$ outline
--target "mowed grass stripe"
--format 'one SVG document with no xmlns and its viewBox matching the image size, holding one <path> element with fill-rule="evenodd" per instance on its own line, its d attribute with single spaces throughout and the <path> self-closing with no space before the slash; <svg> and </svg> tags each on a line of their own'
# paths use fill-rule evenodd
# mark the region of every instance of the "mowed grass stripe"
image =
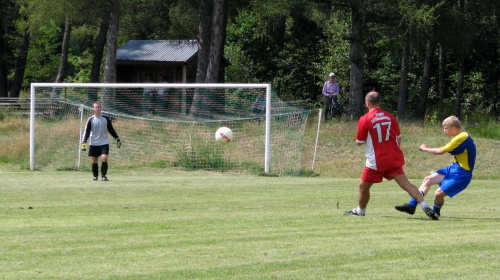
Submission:
<svg viewBox="0 0 500 280">
<path fill-rule="evenodd" d="M 413 217 L 393 210 L 394 205 L 406 202 L 409 196 L 392 181 L 374 185 L 366 217 L 343 216 L 342 212 L 356 206 L 359 179 L 237 176 L 178 172 L 166 175 L 117 173 L 109 173 L 110 182 L 92 182 L 90 173 L 70 172 L 0 172 L 0 279 L 305 279 L 494 279 L 500 270 L 500 248 L 499 205 L 496 195 L 500 182 L 493 180 L 475 180 L 467 190 L 453 199 L 447 199 L 440 221 L 430 221 L 419 208 Z M 420 180 L 410 180 L 419 186 Z M 433 202 L 430 195 L 426 201 Z"/>
</svg>

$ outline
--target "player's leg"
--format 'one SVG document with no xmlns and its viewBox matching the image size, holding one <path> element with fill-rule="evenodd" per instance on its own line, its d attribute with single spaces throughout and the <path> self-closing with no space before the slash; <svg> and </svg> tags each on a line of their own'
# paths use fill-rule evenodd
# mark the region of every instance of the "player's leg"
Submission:
<svg viewBox="0 0 500 280">
<path fill-rule="evenodd" d="M 424 201 L 423 196 L 419 191 L 416 186 L 411 183 L 407 178 L 405 174 L 397 174 L 392 177 L 398 184 L 401 188 L 407 192 L 412 198 L 414 200 L 418 203 L 420 203 Z"/>
<path fill-rule="evenodd" d="M 361 216 L 365 216 L 366 210 L 367 205 L 370 199 L 370 189 L 373 184 L 373 183 L 361 181 L 359 188 L 358 203 L 358 207 L 350 211 L 345 211 L 344 214 L 347 215 Z"/>
<path fill-rule="evenodd" d="M 441 215 L 441 209 L 444 204 L 444 198 L 447 196 L 445 192 L 440 189 L 442 188 L 438 188 L 435 193 L 435 197 L 433 207 L 433 209 L 436 214 Z"/>
<path fill-rule="evenodd" d="M 364 216 L 366 212 L 367 205 L 370 199 L 370 189 L 373 184 L 382 182 L 383 178 L 383 173 L 376 170 L 371 169 L 367 167 L 365 167 L 361 178 L 361 182 L 359 186 L 358 207 L 350 211 L 345 211 L 344 214 L 347 215 Z"/>
<path fill-rule="evenodd" d="M 420 190 L 423 194 L 423 195 L 427 194 L 431 186 L 437 184 L 439 186 L 445 177 L 445 175 L 436 172 L 428 176 L 425 177 L 420 188 Z M 444 197 L 447 195 L 439 188 L 438 187 L 435 194 L 435 198 L 433 204 L 433 210 L 436 214 L 440 216 L 441 214 L 440 210 L 444 203 Z M 408 203 L 412 203 L 411 201 Z"/>
<path fill-rule="evenodd" d="M 106 177 L 108 169 L 108 159 L 109 149 L 109 145 L 104 145 L 102 148 L 102 160 L 101 171 L 102 181 L 108 181 L 107 177 Z"/>
<path fill-rule="evenodd" d="M 426 213 L 427 216 L 434 220 L 438 220 L 438 217 L 434 211 L 432 210 L 424 199 L 422 194 L 417 187 L 410 183 L 407 178 L 405 174 L 397 174 L 392 177 L 398 184 L 401 188 L 408 192 L 414 201 L 421 205 L 422 210 Z M 402 211 L 409 213 L 407 214 L 413 215 L 415 212 L 416 204 L 414 207 L 407 209 L 409 211 Z M 401 210 L 396 207 L 397 210 L 401 211 Z"/>
<path fill-rule="evenodd" d="M 469 184 L 471 182 L 472 176 L 471 172 L 463 170 L 457 165 L 450 169 L 450 172 L 446 174 L 440 184 L 440 187 L 436 190 L 435 194 L 434 207 L 434 211 L 440 215 L 441 213 L 441 208 L 444 204 L 444 200 L 446 196 L 453 197 L 465 189 Z M 441 170 L 436 171 L 441 173 Z"/>
<path fill-rule="evenodd" d="M 102 180 L 104 181 L 108 181 L 107 177 L 106 177 L 108 169 L 108 156 L 107 154 L 103 154 L 102 157 L 101 172 Z"/>
<path fill-rule="evenodd" d="M 368 182 L 364 182 L 362 181 L 359 186 L 358 206 L 358 207 L 364 211 L 365 210 L 370 199 L 370 189 L 373 184 L 373 183 Z"/>
<path fill-rule="evenodd" d="M 423 197 L 429 190 L 432 185 L 436 184 L 440 184 L 444 177 L 444 174 L 434 173 L 429 176 L 426 176 L 423 181 L 420 187 L 419 191 Z M 407 204 L 399 205 L 400 206 L 395 206 L 395 209 L 402 212 L 405 212 L 411 215 L 415 213 L 415 210 L 416 206 L 420 203 L 414 197 L 414 196 L 410 194 L 412 197 Z"/>
<path fill-rule="evenodd" d="M 422 192 L 424 196 L 427 194 L 431 186 L 436 184 L 440 184 L 443 180 L 445 176 L 446 175 L 442 174 L 434 172 L 434 173 L 430 175 L 425 177 L 420 187 L 420 191 Z"/>
<path fill-rule="evenodd" d="M 92 161 L 92 166 L 93 180 L 97 180 L 98 176 L 99 169 L 98 160 L 102 153 L 101 150 L 101 146 L 96 146 L 90 145 L 89 150 L 89 156 L 91 157 Z"/>
<path fill-rule="evenodd" d="M 423 196 L 425 196 L 428 192 L 431 186 L 434 185 L 438 184 L 439 185 L 443 180 L 445 176 L 446 175 L 442 174 L 434 172 L 434 173 L 430 175 L 425 177 L 419 189 Z M 413 199 L 410 199 L 409 204 L 413 206 L 415 206 L 419 203 Z"/>
<path fill-rule="evenodd" d="M 98 157 L 93 156 L 91 157 L 92 159 L 92 166 L 93 180 L 97 180 L 98 176 L 99 169 L 98 162 Z"/>
</svg>

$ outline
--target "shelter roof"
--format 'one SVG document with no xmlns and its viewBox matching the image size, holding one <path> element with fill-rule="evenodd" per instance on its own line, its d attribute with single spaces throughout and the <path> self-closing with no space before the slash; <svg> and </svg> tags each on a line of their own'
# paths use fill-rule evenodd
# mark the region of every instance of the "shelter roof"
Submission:
<svg viewBox="0 0 500 280">
<path fill-rule="evenodd" d="M 117 62 L 156 62 L 185 63 L 192 59 L 197 57 L 198 45 L 196 40 L 131 40 L 117 50 L 116 58 Z"/>
</svg>

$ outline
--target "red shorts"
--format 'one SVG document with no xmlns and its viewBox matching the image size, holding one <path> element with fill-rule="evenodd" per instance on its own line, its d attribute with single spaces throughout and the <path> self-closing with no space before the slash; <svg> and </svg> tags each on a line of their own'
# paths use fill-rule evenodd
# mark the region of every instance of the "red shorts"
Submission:
<svg viewBox="0 0 500 280">
<path fill-rule="evenodd" d="M 361 179 L 363 182 L 372 183 L 378 183 L 382 182 L 383 178 L 386 178 L 387 180 L 391 180 L 394 175 L 397 175 L 404 174 L 403 168 L 401 167 L 391 169 L 382 171 L 375 170 L 367 167 L 365 166 Z"/>
</svg>

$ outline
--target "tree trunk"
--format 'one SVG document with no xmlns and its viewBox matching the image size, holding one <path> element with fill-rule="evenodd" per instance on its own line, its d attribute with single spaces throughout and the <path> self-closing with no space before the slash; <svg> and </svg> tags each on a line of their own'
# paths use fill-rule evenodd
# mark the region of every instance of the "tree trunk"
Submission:
<svg viewBox="0 0 500 280">
<path fill-rule="evenodd" d="M 0 67 L 0 98 L 4 97 L 8 97 L 8 87 L 7 70 L 6 63 L 5 63 L 2 61 L 1 60 Z"/>
<path fill-rule="evenodd" d="M 200 0 L 199 14 L 198 19 L 198 63 L 197 68 L 196 83 L 205 83 L 206 81 L 209 61 L 211 42 L 212 22 L 213 6 L 211 0 Z M 198 89 L 194 91 L 193 100 L 190 107 L 189 114 L 192 117 L 202 112 L 202 105 L 208 103 L 206 92 Z"/>
<path fill-rule="evenodd" d="M 98 36 L 94 48 L 93 59 L 90 77 L 90 83 L 98 83 L 100 80 L 100 75 L 101 63 L 103 58 L 103 54 L 104 48 L 106 41 L 107 33 L 109 25 L 109 18 L 106 13 L 102 18 L 99 35 Z"/>
<path fill-rule="evenodd" d="M 416 118 L 423 120 L 425 119 L 426 107 L 427 100 L 430 87 L 430 75 L 434 48 L 432 42 L 429 40 L 427 40 L 426 48 L 426 52 L 423 72 L 422 81 L 422 85 L 419 100 L 419 102 L 416 113 Z"/>
<path fill-rule="evenodd" d="M 197 83 L 204 83 L 206 80 L 207 70 L 209 62 L 210 44 L 211 46 L 211 27 L 212 23 L 211 19 L 212 11 L 212 7 L 211 0 L 201 0 L 200 2 L 198 22 L 198 60 L 196 80 Z"/>
<path fill-rule="evenodd" d="M 445 47 L 443 43 L 439 43 L 439 72 L 438 76 L 439 82 L 439 108 L 442 108 L 445 96 L 446 87 L 445 74 L 445 69 L 446 65 L 445 58 Z"/>
<path fill-rule="evenodd" d="M 219 78 L 220 65 L 224 31 L 224 13 L 225 0 L 214 0 L 214 5 L 212 19 L 212 27 L 210 47 L 209 62 L 208 64 L 206 82 L 209 83 L 215 83 L 219 82 L 218 78 Z"/>
<path fill-rule="evenodd" d="M 458 81 L 455 99 L 454 114 L 456 117 L 460 118 L 461 116 L 461 105 L 463 93 L 464 72 L 465 55 L 466 51 L 465 50 L 465 46 L 464 42 L 459 42 L 460 46 L 459 61 L 459 70 Z M 464 0 L 460 0 L 459 3 L 459 9 L 461 14 L 464 15 L 465 13 L 465 4 Z"/>
<path fill-rule="evenodd" d="M 352 22 L 352 31 L 350 49 L 350 58 L 351 62 L 350 81 L 349 106 L 349 115 L 358 119 L 364 114 L 363 106 L 364 102 L 363 85 L 363 70 L 362 47 L 362 17 L 358 7 L 354 5 L 351 12 Z"/>
<path fill-rule="evenodd" d="M 21 43 L 19 55 L 16 61 L 15 71 L 14 78 L 12 84 L 11 90 L 10 97 L 17 98 L 19 97 L 22 86 L 23 81 L 27 62 L 28 50 L 29 50 L 30 38 L 29 34 L 28 29 L 25 29 L 22 39 L 22 43 Z"/>
<path fill-rule="evenodd" d="M 103 79 L 105 83 L 114 83 L 116 79 L 116 62 L 117 42 L 119 27 L 119 22 L 121 6 L 121 0 L 114 0 L 111 8 L 110 15 L 110 19 L 108 32 L 107 47 L 106 58 L 104 72 L 104 79 Z"/>
<path fill-rule="evenodd" d="M 402 59 L 401 74 L 399 91 L 399 95 L 397 111 L 398 118 L 401 120 L 405 119 L 406 107 L 407 100 L 408 96 L 408 82 L 409 60 L 410 39 L 407 35 L 404 39 L 402 47 Z"/>
<path fill-rule="evenodd" d="M 66 17 L 66 18 L 62 44 L 61 53 L 60 63 L 58 73 L 55 82 L 57 83 L 63 83 L 66 76 L 67 67 L 67 63 L 69 48 L 69 43 L 71 31 L 71 26 L 69 16 Z"/>
<path fill-rule="evenodd" d="M 457 118 L 461 119 L 461 105 L 463 93 L 464 73 L 464 60 L 462 56 L 460 63 L 459 69 L 459 73 L 457 89 L 455 99 L 454 114 Z"/>
<path fill-rule="evenodd" d="M 5 31 L 6 27 L 4 26 L 2 21 L 0 21 L 0 98 L 3 97 L 8 97 L 8 93 L 7 62 L 7 57 L 8 57 L 6 49 L 7 49 L 7 44 L 5 35 Z"/>
<path fill-rule="evenodd" d="M 490 93 L 486 96 L 487 100 L 491 100 L 492 111 L 495 117 L 500 117 L 500 104 L 499 106 L 500 98 L 500 94 L 499 90 L 500 82 L 500 67 L 499 52 L 493 50 L 492 55 L 493 67 L 489 67 L 488 71 L 487 88 L 486 92 Z M 492 42 L 500 42 L 499 30 L 500 31 L 497 27 L 492 33 L 491 38 Z M 500 8 L 498 8 L 496 12 L 497 16 L 495 18 L 496 26 L 500 26 L 499 20 L 500 18 Z"/>
</svg>

